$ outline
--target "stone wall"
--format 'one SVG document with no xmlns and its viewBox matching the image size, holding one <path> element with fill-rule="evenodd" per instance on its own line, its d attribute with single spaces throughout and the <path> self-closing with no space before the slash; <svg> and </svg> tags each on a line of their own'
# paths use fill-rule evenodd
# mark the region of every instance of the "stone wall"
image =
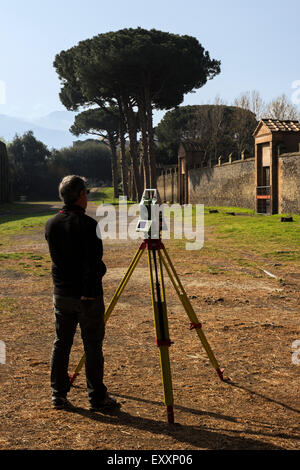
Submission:
<svg viewBox="0 0 300 470">
<path fill-rule="evenodd" d="M 255 177 L 254 158 L 249 158 L 245 160 L 238 160 L 231 162 L 225 163 L 211 167 L 193 169 L 189 170 L 188 190 L 189 192 L 189 203 L 195 204 L 200 203 L 211 206 L 233 206 L 255 209 Z"/>
<path fill-rule="evenodd" d="M 255 179 L 254 158 L 248 158 L 239 160 L 221 163 L 212 167 L 206 167 L 190 168 L 188 171 L 188 185 L 189 203 L 195 204 L 199 203 L 212 206 L 234 206 L 255 209 Z M 179 202 L 178 177 L 177 169 L 173 167 L 160 169 L 161 173 L 158 179 L 158 189 L 163 202 Z"/>
<path fill-rule="evenodd" d="M 278 160 L 278 175 L 279 183 L 278 187 L 279 197 L 279 213 L 283 213 L 300 214 L 300 153 L 296 153 L 288 153 L 279 155 Z"/>
<path fill-rule="evenodd" d="M 189 203 L 196 204 L 202 203 L 207 206 L 231 206 L 251 209 L 255 210 L 255 199 L 256 195 L 254 158 L 247 158 L 239 160 L 221 163 L 212 167 L 206 167 L 190 168 L 188 171 L 188 185 Z M 278 157 L 278 212 L 284 214 L 300 214 L 300 152 L 279 154 Z M 161 173 L 158 179 L 158 187 L 161 198 L 163 202 L 169 202 L 173 203 L 178 202 L 179 193 L 178 186 L 178 174 L 177 167 L 160 168 Z"/>
</svg>

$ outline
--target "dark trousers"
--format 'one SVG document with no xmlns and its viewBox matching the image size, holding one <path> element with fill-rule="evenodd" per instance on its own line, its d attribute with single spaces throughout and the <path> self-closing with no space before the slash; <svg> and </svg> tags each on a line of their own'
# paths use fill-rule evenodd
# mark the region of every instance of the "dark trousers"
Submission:
<svg viewBox="0 0 300 470">
<path fill-rule="evenodd" d="M 70 389 L 70 383 L 68 373 L 69 357 L 77 325 L 80 325 L 81 332 L 86 358 L 85 367 L 87 387 L 89 400 L 91 404 L 95 405 L 106 396 L 107 389 L 103 383 L 103 372 L 104 360 L 102 350 L 102 344 L 105 332 L 104 317 L 105 308 L 102 295 L 95 300 L 82 300 L 74 298 L 57 296 L 53 297 L 54 305 L 56 336 L 53 347 L 51 362 L 51 387 L 53 397 L 65 397 Z"/>
</svg>

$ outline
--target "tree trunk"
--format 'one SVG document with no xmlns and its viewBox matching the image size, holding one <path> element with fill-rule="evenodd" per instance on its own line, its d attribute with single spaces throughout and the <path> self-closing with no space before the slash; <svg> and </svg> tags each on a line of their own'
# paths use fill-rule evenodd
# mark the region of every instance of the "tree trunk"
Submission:
<svg viewBox="0 0 300 470">
<path fill-rule="evenodd" d="M 118 198 L 119 196 L 118 183 L 118 169 L 117 156 L 116 143 L 114 137 L 110 135 L 108 138 L 109 138 L 109 143 L 111 151 L 111 158 L 112 178 L 113 190 L 114 194 L 114 198 Z"/>
<path fill-rule="evenodd" d="M 144 172 L 144 176 L 145 188 L 150 188 L 150 174 L 149 153 L 148 136 L 147 121 L 147 117 L 145 109 L 145 105 L 142 102 L 142 100 L 138 100 L 138 105 L 140 124 L 142 138 L 143 154 Z"/>
<path fill-rule="evenodd" d="M 149 154 L 150 170 L 150 182 L 151 188 L 157 188 L 157 179 L 156 164 L 156 160 L 154 140 L 153 123 L 152 106 L 150 98 L 149 88 L 146 88 L 145 92 L 146 108 L 147 121 L 148 141 Z"/>
<path fill-rule="evenodd" d="M 120 134 L 120 138 L 121 158 L 121 164 L 122 182 L 123 196 L 128 196 L 128 170 L 126 153 L 126 149 L 124 132 Z"/>
<path fill-rule="evenodd" d="M 131 165 L 130 168 L 128 170 L 128 198 L 132 200 L 133 200 L 132 195 L 132 174 Z"/>
<path fill-rule="evenodd" d="M 133 165 L 132 163 L 131 178 L 131 182 L 132 194 L 132 198 L 131 196 L 132 201 L 136 201 L 137 199 L 137 195 L 136 182 L 134 176 Z"/>
<path fill-rule="evenodd" d="M 125 130 L 125 119 L 123 111 L 122 106 L 121 100 L 118 100 L 119 109 L 120 113 L 120 121 L 119 136 L 120 140 L 121 158 L 121 164 L 122 182 L 123 196 L 128 196 L 128 169 L 126 153 Z"/>
<path fill-rule="evenodd" d="M 145 163 L 143 159 L 144 158 L 140 158 L 140 178 L 141 184 L 143 188 L 147 188 L 148 186 L 146 185 L 145 187 Z"/>
<path fill-rule="evenodd" d="M 133 168 L 134 179 L 137 192 L 137 196 L 139 200 L 141 199 L 143 190 L 141 184 L 139 175 L 138 152 L 137 133 L 134 113 L 130 104 L 128 101 L 123 100 L 123 107 L 127 123 L 128 132 L 130 141 L 130 152 Z"/>
</svg>

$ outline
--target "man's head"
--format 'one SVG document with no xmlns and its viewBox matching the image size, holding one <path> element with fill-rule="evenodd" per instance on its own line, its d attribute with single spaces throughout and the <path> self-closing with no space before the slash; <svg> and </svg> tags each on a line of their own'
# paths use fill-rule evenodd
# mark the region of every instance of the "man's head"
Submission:
<svg viewBox="0 0 300 470">
<path fill-rule="evenodd" d="M 62 179 L 59 185 L 59 195 L 66 205 L 76 204 L 85 209 L 87 206 L 87 196 L 89 192 L 86 186 L 86 178 L 75 175 L 68 175 Z"/>
</svg>

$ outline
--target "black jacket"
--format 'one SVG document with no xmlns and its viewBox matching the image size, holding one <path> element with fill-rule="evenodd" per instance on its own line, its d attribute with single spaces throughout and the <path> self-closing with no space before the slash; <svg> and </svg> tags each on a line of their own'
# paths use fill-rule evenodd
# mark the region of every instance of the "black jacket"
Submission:
<svg viewBox="0 0 300 470">
<path fill-rule="evenodd" d="M 96 220 L 86 215 L 84 209 L 78 206 L 74 205 L 72 206 L 64 206 L 59 213 L 47 221 L 45 229 L 45 236 L 49 246 L 50 255 L 52 260 L 52 275 L 54 287 L 54 294 L 63 296 L 80 298 L 81 296 L 92 297 L 103 295 L 102 286 L 102 278 L 106 271 L 106 267 L 102 260 L 103 251 L 102 240 L 98 237 L 96 232 L 97 224 Z"/>
</svg>

